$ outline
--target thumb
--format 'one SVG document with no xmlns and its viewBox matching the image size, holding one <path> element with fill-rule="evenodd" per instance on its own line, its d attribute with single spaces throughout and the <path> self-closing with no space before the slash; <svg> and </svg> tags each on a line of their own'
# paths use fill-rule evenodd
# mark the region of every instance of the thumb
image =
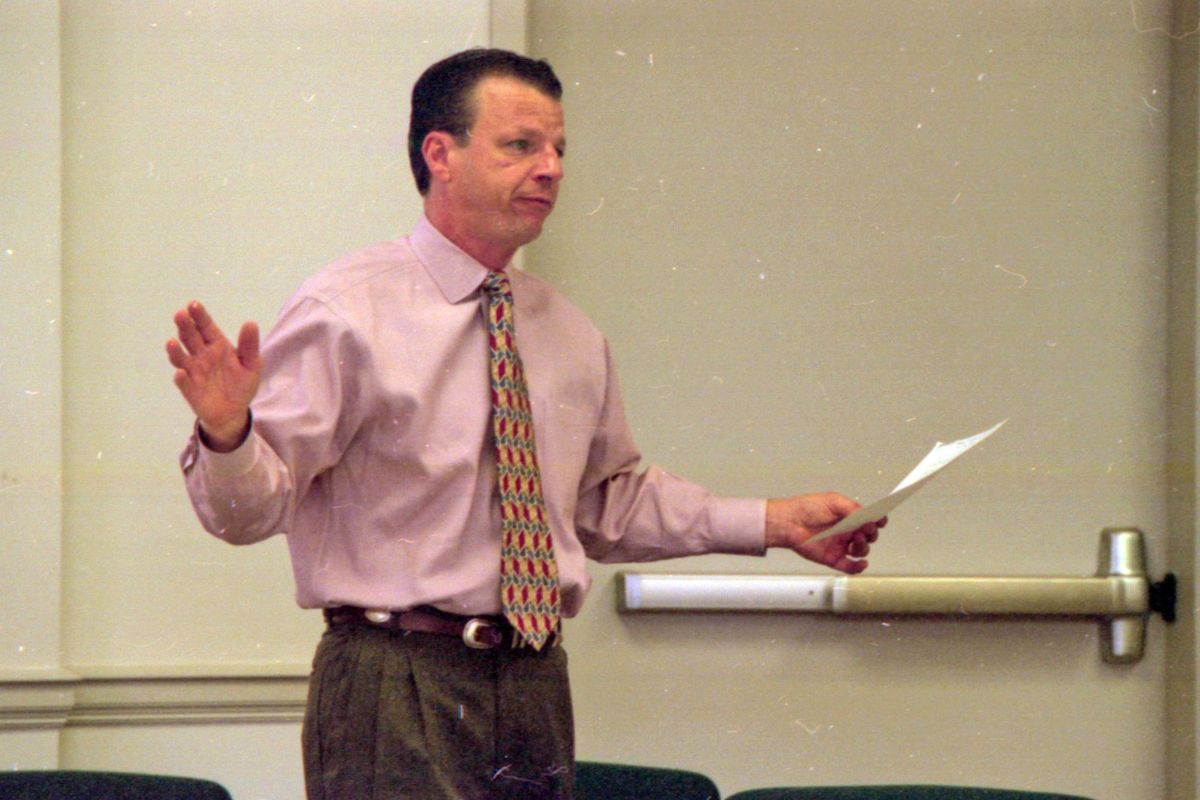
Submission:
<svg viewBox="0 0 1200 800">
<path fill-rule="evenodd" d="M 856 501 L 839 493 L 829 493 L 826 498 L 827 507 L 839 520 L 857 511 L 862 505 Z"/>
<path fill-rule="evenodd" d="M 239 361 L 245 368 L 256 371 L 261 368 L 260 343 L 260 336 L 257 324 L 253 320 L 243 324 L 239 332 L 237 350 Z"/>
</svg>

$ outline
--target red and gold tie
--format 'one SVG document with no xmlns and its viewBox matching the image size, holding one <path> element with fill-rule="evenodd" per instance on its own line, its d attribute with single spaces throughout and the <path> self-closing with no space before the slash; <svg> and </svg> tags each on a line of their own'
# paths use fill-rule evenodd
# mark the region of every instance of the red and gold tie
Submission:
<svg viewBox="0 0 1200 800">
<path fill-rule="evenodd" d="M 514 340 L 513 305 L 509 280 L 504 273 L 490 272 L 482 285 L 489 299 L 487 310 L 491 370 L 492 418 L 497 461 L 498 488 L 502 514 L 500 584 L 503 613 L 530 646 L 538 650 L 557 632 L 560 613 L 559 589 L 553 542 L 541 488 L 528 390 L 522 364 Z"/>
</svg>

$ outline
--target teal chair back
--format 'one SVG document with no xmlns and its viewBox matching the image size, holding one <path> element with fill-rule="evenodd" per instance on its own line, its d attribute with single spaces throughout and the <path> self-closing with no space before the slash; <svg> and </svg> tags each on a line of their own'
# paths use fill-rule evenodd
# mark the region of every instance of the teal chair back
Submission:
<svg viewBox="0 0 1200 800">
<path fill-rule="evenodd" d="M 231 795 L 219 784 L 205 780 L 181 777 L 107 772 L 67 771 L 30 771 L 0 772 L 0 797 L 4 800 L 232 800 Z"/>
<path fill-rule="evenodd" d="M 773 788 L 744 791 L 730 796 L 727 800 L 1088 800 L 1080 796 L 1014 790 L 928 785 L 894 785 L 890 786 L 868 786 Z"/>
<path fill-rule="evenodd" d="M 575 800 L 721 800 L 716 785 L 706 776 L 689 771 L 650 767 L 634 766 L 585 761 L 576 763 L 575 788 Z"/>
</svg>

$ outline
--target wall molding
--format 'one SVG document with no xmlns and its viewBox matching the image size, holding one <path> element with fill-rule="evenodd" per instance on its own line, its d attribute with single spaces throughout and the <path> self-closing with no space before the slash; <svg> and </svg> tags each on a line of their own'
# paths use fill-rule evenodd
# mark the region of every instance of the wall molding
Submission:
<svg viewBox="0 0 1200 800">
<path fill-rule="evenodd" d="M 307 689 L 307 665 L 247 665 L 242 668 L 203 666 L 75 668 L 71 670 L 36 670 L 0 673 L 0 731 L 60 730 L 69 727 L 281 723 L 299 723 L 303 718 Z"/>
</svg>

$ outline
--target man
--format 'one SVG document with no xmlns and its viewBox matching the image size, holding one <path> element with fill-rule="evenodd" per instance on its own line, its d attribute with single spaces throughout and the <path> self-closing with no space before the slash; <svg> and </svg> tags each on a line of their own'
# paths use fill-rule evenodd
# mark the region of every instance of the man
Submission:
<svg viewBox="0 0 1200 800">
<path fill-rule="evenodd" d="M 834 493 L 770 501 L 716 497 L 655 467 L 640 472 L 605 340 L 580 312 L 537 277 L 506 269 L 518 248 L 537 237 L 557 198 L 566 146 L 559 81 L 547 64 L 504 51 L 476 49 L 432 65 L 415 85 L 408 149 L 425 213 L 411 236 L 351 254 L 309 279 L 286 306 L 260 355 L 257 327 L 246 322 L 233 346 L 197 301 L 175 314 L 178 337 L 166 345 L 177 385 L 199 420 L 181 459 L 190 496 L 206 529 L 239 545 L 287 533 L 301 607 L 323 609 L 329 625 L 315 658 L 303 736 L 309 798 L 570 798 L 573 772 L 573 731 L 559 619 L 577 614 L 589 586 L 584 560 L 643 561 L 709 552 L 760 554 L 768 547 L 789 547 L 812 561 L 856 573 L 885 520 L 813 544 L 806 541 L 853 511 L 858 504 Z"/>
</svg>

